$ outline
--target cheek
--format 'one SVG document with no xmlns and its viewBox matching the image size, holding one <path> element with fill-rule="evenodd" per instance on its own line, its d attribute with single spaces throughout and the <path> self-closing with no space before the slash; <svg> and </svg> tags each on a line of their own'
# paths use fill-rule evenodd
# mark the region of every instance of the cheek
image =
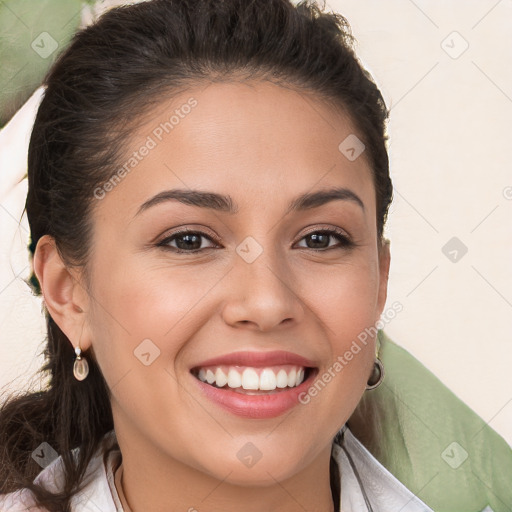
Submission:
<svg viewBox="0 0 512 512">
<path fill-rule="evenodd" d="M 126 257 L 121 262 L 108 262 L 102 267 L 110 271 L 103 271 L 103 275 L 97 275 L 95 281 L 95 294 L 100 304 L 99 313 L 111 328 L 134 341 L 150 337 L 160 338 L 177 327 L 177 323 L 187 315 L 200 300 L 209 285 L 209 281 L 215 281 L 215 276 L 195 271 L 193 267 L 172 269 L 166 264 L 149 265 L 144 261 L 144 257 Z"/>
<path fill-rule="evenodd" d="M 322 320 L 327 329 L 327 334 L 330 339 L 338 340 L 341 345 L 337 348 L 342 349 L 348 338 L 355 338 L 378 320 L 378 304 L 379 280 L 378 265 L 370 258 L 361 260 L 330 268 L 324 271 L 315 272 L 314 276 L 304 279 L 305 287 L 302 293 L 307 298 L 315 315 Z"/>
<path fill-rule="evenodd" d="M 223 276 L 217 272 L 200 272 L 189 266 L 171 268 L 163 263 L 146 264 L 143 257 L 125 257 L 122 262 L 110 260 L 108 253 L 101 257 L 98 253 L 97 262 L 103 262 L 94 276 L 94 292 L 92 325 L 94 350 L 108 384 L 112 387 L 129 372 L 132 379 L 137 375 L 147 383 L 152 382 L 157 370 L 166 371 L 166 378 L 175 373 L 175 366 L 181 349 L 213 312 L 205 309 L 208 302 L 204 296 Z"/>
<path fill-rule="evenodd" d="M 113 406 L 119 413 L 128 417 L 130 423 L 144 425 L 151 423 L 158 417 L 158 422 L 168 425 L 179 424 L 179 417 L 172 413 L 175 407 L 184 407 L 186 398 L 176 384 L 175 361 L 187 338 L 184 329 L 187 312 L 191 309 L 190 302 L 197 303 L 200 297 L 198 292 L 183 300 L 183 289 L 191 284 L 185 281 L 173 279 L 172 286 L 163 276 L 165 272 L 148 271 L 125 260 L 121 266 L 113 267 L 107 278 L 95 281 L 94 332 L 94 352 L 104 377 L 112 394 Z"/>
<path fill-rule="evenodd" d="M 315 273 L 315 277 L 304 281 L 307 286 L 302 293 L 309 298 L 308 305 L 317 319 L 317 323 L 321 325 L 329 344 L 330 360 L 320 371 L 316 381 L 316 390 L 312 390 L 312 395 L 321 394 L 323 400 L 339 410 L 340 416 L 344 416 L 356 406 L 366 386 L 367 378 L 371 370 L 375 355 L 375 323 L 378 319 L 377 305 L 379 277 L 377 264 L 370 258 L 335 268 L 331 268 L 324 273 L 320 272 Z"/>
</svg>

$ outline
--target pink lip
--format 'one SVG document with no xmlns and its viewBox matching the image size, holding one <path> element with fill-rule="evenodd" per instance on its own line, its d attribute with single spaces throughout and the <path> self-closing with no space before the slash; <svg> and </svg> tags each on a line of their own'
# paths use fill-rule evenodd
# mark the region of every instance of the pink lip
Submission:
<svg viewBox="0 0 512 512">
<path fill-rule="evenodd" d="M 218 388 L 201 381 L 197 378 L 193 377 L 199 388 L 205 395 L 208 398 L 227 411 L 243 418 L 258 419 L 264 419 L 277 417 L 293 407 L 299 404 L 299 394 L 306 392 L 318 372 L 315 368 L 311 373 L 307 379 L 298 386 L 293 388 L 286 388 L 282 391 L 273 394 L 265 395 L 247 395 L 239 393 L 229 389 Z"/>
<path fill-rule="evenodd" d="M 314 362 L 291 352 L 281 351 L 271 351 L 267 352 L 255 351 L 241 351 L 228 354 L 203 361 L 194 366 L 194 368 L 219 365 L 233 365 L 257 367 L 275 366 L 289 364 L 307 367 L 317 367 Z"/>
</svg>

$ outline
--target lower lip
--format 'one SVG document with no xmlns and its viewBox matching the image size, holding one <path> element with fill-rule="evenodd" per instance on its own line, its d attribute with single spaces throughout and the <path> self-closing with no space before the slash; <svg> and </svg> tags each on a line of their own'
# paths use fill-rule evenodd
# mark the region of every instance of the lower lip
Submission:
<svg viewBox="0 0 512 512">
<path fill-rule="evenodd" d="M 318 370 L 314 369 L 310 373 L 309 377 L 298 386 L 293 388 L 288 388 L 273 394 L 263 395 L 247 395 L 230 390 L 229 388 L 225 389 L 214 387 L 192 376 L 206 397 L 220 406 L 224 409 L 240 417 L 256 419 L 263 419 L 277 417 L 300 403 L 298 397 L 301 393 L 307 391 Z"/>
</svg>

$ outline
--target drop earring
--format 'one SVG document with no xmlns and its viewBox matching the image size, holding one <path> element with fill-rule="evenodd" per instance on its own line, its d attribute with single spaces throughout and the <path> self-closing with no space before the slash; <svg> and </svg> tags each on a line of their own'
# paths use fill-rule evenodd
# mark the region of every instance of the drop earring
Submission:
<svg viewBox="0 0 512 512">
<path fill-rule="evenodd" d="M 81 350 L 80 346 L 75 348 L 76 358 L 74 362 L 73 369 L 73 374 L 75 378 L 79 381 L 83 381 L 87 377 L 89 373 L 89 366 L 87 361 L 81 354 Z"/>
</svg>

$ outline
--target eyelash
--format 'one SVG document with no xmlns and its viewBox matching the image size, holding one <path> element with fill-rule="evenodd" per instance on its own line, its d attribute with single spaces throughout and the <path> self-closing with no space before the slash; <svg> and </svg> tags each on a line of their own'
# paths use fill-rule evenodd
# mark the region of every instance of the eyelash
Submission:
<svg viewBox="0 0 512 512">
<path fill-rule="evenodd" d="M 211 249 L 215 249 L 215 247 L 209 247 L 188 251 L 169 246 L 168 244 L 173 240 L 181 235 L 190 234 L 199 235 L 215 243 L 219 244 L 219 241 L 213 237 L 203 232 L 189 229 L 183 229 L 185 230 L 180 230 L 167 237 L 157 244 L 157 246 L 169 251 L 180 254 L 185 253 L 190 254 L 194 254 Z M 313 234 L 320 234 L 333 236 L 338 239 L 340 245 L 321 249 L 317 249 L 305 247 L 301 247 L 301 249 L 308 249 L 317 252 L 324 252 L 333 249 L 349 249 L 357 245 L 348 238 L 341 230 L 331 229 L 318 229 L 306 233 L 299 241 Z"/>
</svg>

